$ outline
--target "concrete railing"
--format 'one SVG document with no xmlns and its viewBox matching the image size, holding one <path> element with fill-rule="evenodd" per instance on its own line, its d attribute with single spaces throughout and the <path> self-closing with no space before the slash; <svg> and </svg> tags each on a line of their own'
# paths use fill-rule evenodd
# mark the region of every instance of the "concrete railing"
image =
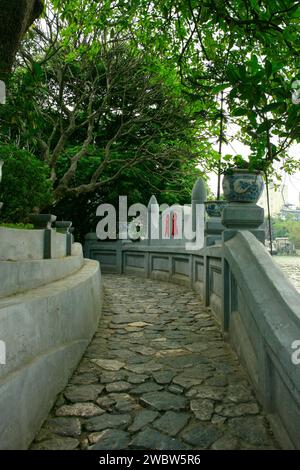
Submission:
<svg viewBox="0 0 300 470">
<path fill-rule="evenodd" d="M 85 256 L 99 260 L 103 271 L 130 274 L 136 274 L 154 279 L 184 284 L 190 286 L 200 294 L 205 304 L 211 308 L 229 341 L 236 351 L 247 372 L 259 399 L 270 419 L 275 433 L 284 448 L 300 448 L 300 366 L 292 363 L 292 342 L 300 339 L 300 295 L 275 264 L 263 245 L 252 233 L 244 230 L 232 232 L 229 240 L 195 251 L 188 251 L 180 247 L 151 246 L 140 243 L 100 242 L 92 234 L 88 235 L 85 247 Z"/>
<path fill-rule="evenodd" d="M 52 259 L 61 258 L 67 256 L 68 242 L 68 237 L 66 234 L 58 233 L 53 229 L 29 230 L 9 229 L 11 228 L 0 227 L 0 261 L 10 261 L 48 259 Z"/>
</svg>

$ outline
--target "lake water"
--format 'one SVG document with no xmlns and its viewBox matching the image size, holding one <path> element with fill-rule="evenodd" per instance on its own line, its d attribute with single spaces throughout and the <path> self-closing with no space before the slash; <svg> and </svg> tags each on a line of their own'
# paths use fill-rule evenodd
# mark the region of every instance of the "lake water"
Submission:
<svg viewBox="0 0 300 470">
<path fill-rule="evenodd" d="M 282 270 L 295 286 L 300 293 L 300 256 L 273 256 L 273 258 L 274 262 L 280 266 Z"/>
</svg>

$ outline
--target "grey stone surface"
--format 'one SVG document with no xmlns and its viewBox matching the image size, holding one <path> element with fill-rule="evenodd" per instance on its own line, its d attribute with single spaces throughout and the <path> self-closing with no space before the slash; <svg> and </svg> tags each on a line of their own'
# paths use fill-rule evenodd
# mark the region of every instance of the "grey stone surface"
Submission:
<svg viewBox="0 0 300 470">
<path fill-rule="evenodd" d="M 160 414 L 156 411 L 148 410 L 144 409 L 140 411 L 139 411 L 137 415 L 135 416 L 134 421 L 130 427 L 129 426 L 128 431 L 133 432 L 137 432 L 148 424 L 154 421 L 159 415 Z"/>
<path fill-rule="evenodd" d="M 69 437 L 56 437 L 58 438 L 53 437 L 53 438 L 46 440 L 43 441 L 37 444 L 33 444 L 32 449 L 33 450 L 75 450 L 79 445 L 79 441 L 76 439 Z"/>
<path fill-rule="evenodd" d="M 168 450 L 185 450 L 187 447 L 183 442 L 178 439 L 170 437 L 150 428 L 146 428 L 146 429 L 137 434 L 131 443 L 131 447 L 134 449 L 145 449 Z"/>
<path fill-rule="evenodd" d="M 185 409 L 187 405 L 187 401 L 184 397 L 178 396 L 168 392 L 164 391 L 165 392 L 153 392 L 147 393 L 141 396 L 140 400 L 143 405 L 148 406 L 155 409 L 160 411 L 169 410 L 181 410 Z"/>
<path fill-rule="evenodd" d="M 81 432 L 81 424 L 79 418 L 54 418 L 47 421 L 47 427 L 45 428 L 47 432 L 51 432 L 62 436 L 75 437 L 80 436 Z"/>
<path fill-rule="evenodd" d="M 189 444 L 193 446 L 198 449 L 206 449 L 210 447 L 217 439 L 219 439 L 222 434 L 222 432 L 219 428 L 214 425 L 210 424 L 199 424 L 185 430 L 182 434 L 182 438 Z"/>
<path fill-rule="evenodd" d="M 109 429 L 104 431 L 102 435 L 98 440 L 89 450 L 117 450 L 124 449 L 128 448 L 130 442 L 130 438 L 129 434 L 121 430 L 117 430 Z"/>
<path fill-rule="evenodd" d="M 100 408 L 100 407 L 93 403 L 74 403 L 76 404 L 68 405 L 64 405 L 56 410 L 56 416 L 76 416 L 85 417 L 96 416 L 100 415 L 104 413 L 104 410 Z"/>
<path fill-rule="evenodd" d="M 81 435 L 74 435 L 80 442 L 80 449 L 94 448 L 101 450 L 114 448 L 123 449 L 184 449 L 263 448 L 276 448 L 277 445 L 267 427 L 254 399 L 246 377 L 233 354 L 221 337 L 218 330 L 210 327 L 216 324 L 209 311 L 199 301 L 197 295 L 186 288 L 143 279 L 110 275 L 105 278 L 105 302 L 102 319 L 95 337 L 64 393 L 78 387 L 81 392 L 86 376 L 87 396 L 91 397 L 92 390 L 100 385 L 102 392 L 91 402 L 82 402 L 71 405 L 59 402 L 53 410 L 36 439 L 34 447 L 48 441 L 64 438 L 50 429 L 55 412 L 70 413 L 70 406 L 77 406 L 76 417 L 65 417 L 60 419 L 80 419 Z M 143 326 L 133 326 L 140 331 L 126 331 L 120 335 L 111 318 L 126 316 L 126 322 L 131 313 L 140 317 L 134 321 Z M 90 416 L 79 408 L 86 405 L 94 405 L 95 416 Z M 186 348 L 186 345 L 197 343 L 206 347 Z M 257 430 L 261 437 L 254 442 L 253 429 Z M 220 355 L 210 354 L 210 351 L 221 351 Z M 89 383 L 97 377 L 100 383 Z M 247 440 L 247 428 L 250 436 Z"/>
<path fill-rule="evenodd" d="M 100 385 L 96 385 L 92 384 L 93 385 L 81 385 L 77 386 L 73 385 L 69 387 L 65 390 L 64 395 L 67 400 L 74 403 L 81 402 L 91 401 L 95 401 L 102 391 L 104 386 Z"/>
<path fill-rule="evenodd" d="M 176 434 L 184 428 L 188 422 L 191 416 L 187 413 L 183 413 L 170 411 L 168 411 L 153 423 L 153 427 L 154 427 L 160 431 L 171 436 L 176 436 Z"/>
<path fill-rule="evenodd" d="M 89 419 L 85 422 L 85 427 L 87 431 L 100 431 L 109 428 L 121 428 L 127 426 L 131 421 L 131 415 L 125 414 L 115 415 L 106 413 L 101 416 Z"/>
</svg>

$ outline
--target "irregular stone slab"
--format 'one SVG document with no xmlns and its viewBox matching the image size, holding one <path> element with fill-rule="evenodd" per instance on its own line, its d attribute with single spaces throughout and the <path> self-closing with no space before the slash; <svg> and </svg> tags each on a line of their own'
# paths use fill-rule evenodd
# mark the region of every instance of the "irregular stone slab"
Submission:
<svg viewBox="0 0 300 470">
<path fill-rule="evenodd" d="M 178 385 L 172 384 L 168 387 L 168 389 L 171 393 L 178 394 L 183 394 L 184 390 L 183 388 Z"/>
<path fill-rule="evenodd" d="M 131 345 L 130 349 L 133 351 L 146 356 L 150 356 L 154 354 L 155 352 L 155 350 L 153 348 L 144 346 L 140 345 L 142 346 L 136 346 L 132 347 Z"/>
<path fill-rule="evenodd" d="M 101 416 L 92 418 L 88 420 L 84 424 L 86 431 L 101 431 L 105 429 L 112 428 L 124 428 L 131 423 L 132 417 L 128 414 L 123 414 L 115 415 L 106 413 Z"/>
<path fill-rule="evenodd" d="M 141 394 L 151 392 L 159 391 L 163 389 L 163 386 L 157 384 L 153 382 L 147 382 L 145 383 L 140 385 L 133 388 L 131 392 L 133 394 Z"/>
<path fill-rule="evenodd" d="M 100 415 L 104 413 L 105 411 L 98 406 L 93 403 L 77 403 L 79 404 L 68 405 L 64 405 L 58 409 L 56 411 L 56 415 L 59 416 L 73 416 L 88 417 Z"/>
<path fill-rule="evenodd" d="M 131 440 L 130 435 L 126 432 L 121 430 L 107 429 L 102 434 L 97 441 L 93 446 L 88 449 L 91 450 L 116 450 L 127 449 Z"/>
<path fill-rule="evenodd" d="M 171 436 L 175 436 L 185 427 L 189 420 L 191 416 L 190 414 L 170 411 L 167 411 L 162 417 L 158 419 L 154 422 L 153 426 L 160 431 Z"/>
<path fill-rule="evenodd" d="M 212 444 L 211 449 L 214 450 L 236 450 L 240 448 L 238 439 L 232 436 L 227 436 L 225 435 Z"/>
<path fill-rule="evenodd" d="M 228 421 L 228 425 L 230 432 L 238 438 L 254 446 L 266 446 L 274 444 L 268 434 L 267 429 L 264 423 L 264 419 L 261 417 L 242 417 L 240 418 L 234 418 Z"/>
<path fill-rule="evenodd" d="M 138 373 L 145 374 L 153 372 L 155 372 L 162 369 L 164 367 L 160 364 L 152 362 L 147 362 L 149 363 L 141 364 L 129 364 L 125 366 L 125 369 L 138 374 Z"/>
<path fill-rule="evenodd" d="M 189 444 L 190 444 L 198 449 L 208 449 L 217 439 L 221 437 L 222 433 L 218 427 L 214 425 L 210 424 L 206 424 L 202 424 L 196 425 L 188 429 L 184 430 L 182 434 L 182 438 Z"/>
<path fill-rule="evenodd" d="M 177 356 L 184 355 L 186 354 L 186 350 L 181 348 L 176 348 L 178 349 L 169 349 L 161 350 L 156 353 L 155 352 L 155 357 L 159 358 L 160 357 L 169 357 L 169 356 L 173 357 Z"/>
<path fill-rule="evenodd" d="M 189 388 L 196 385 L 200 385 L 204 380 L 213 375 L 213 372 L 210 366 L 203 365 L 196 368 L 186 370 L 182 373 L 177 375 L 173 380 L 173 383 L 180 385 L 185 388 Z"/>
<path fill-rule="evenodd" d="M 153 373 L 153 377 L 156 382 L 160 384 L 169 384 L 172 380 L 176 374 L 174 371 L 158 371 L 160 372 L 155 372 Z"/>
<path fill-rule="evenodd" d="M 132 323 L 143 321 L 141 319 L 142 315 L 144 318 L 148 315 L 142 314 L 131 314 L 129 315 L 117 315 L 112 318 L 112 323 L 119 324 L 119 325 L 123 324 L 127 324 L 128 326 L 131 322 Z M 151 321 L 150 323 L 155 321 L 155 320 L 158 316 L 156 311 L 156 315 L 151 315 Z"/>
<path fill-rule="evenodd" d="M 33 444 L 31 448 L 33 450 L 72 450 L 76 449 L 79 445 L 79 441 L 76 439 L 69 437 L 56 437 L 58 438 L 53 438 L 49 439 L 37 444 Z"/>
<path fill-rule="evenodd" d="M 106 396 L 104 396 L 97 399 L 96 402 L 100 407 L 101 408 L 105 410 L 112 410 L 113 406 L 116 402 L 116 400 L 111 398 L 112 397 Z"/>
<path fill-rule="evenodd" d="M 226 401 L 230 401 L 236 403 L 244 402 L 253 401 L 253 396 L 250 390 L 244 386 L 240 385 L 230 384 L 232 385 L 229 385 L 227 390 Z"/>
<path fill-rule="evenodd" d="M 208 346 L 208 344 L 201 342 L 195 342 L 197 343 L 193 343 L 185 345 L 185 348 L 192 352 L 201 352 L 207 350 Z"/>
<path fill-rule="evenodd" d="M 92 373 L 85 373 L 81 374 L 76 374 L 72 377 L 70 382 L 73 384 L 78 385 L 84 384 L 83 385 L 98 383 L 100 381 L 99 380 L 98 376 Z"/>
<path fill-rule="evenodd" d="M 111 383 L 106 386 L 106 389 L 108 393 L 113 392 L 124 392 L 130 390 L 132 387 L 132 385 L 127 382 L 121 381 L 117 382 Z"/>
<path fill-rule="evenodd" d="M 176 438 L 172 438 L 150 428 L 146 428 L 146 429 L 140 432 L 133 440 L 130 446 L 134 449 L 173 450 L 186 450 L 187 446 L 182 442 Z"/>
<path fill-rule="evenodd" d="M 191 401 L 190 406 L 191 410 L 194 414 L 197 419 L 205 421 L 210 420 L 214 411 L 214 405 L 212 401 L 205 399 L 196 399 Z"/>
<path fill-rule="evenodd" d="M 104 388 L 101 384 L 97 385 L 90 384 L 92 385 L 87 385 L 71 386 L 66 389 L 64 393 L 65 398 L 69 401 L 73 403 L 83 402 L 90 401 L 95 401 L 99 395 L 100 395 Z"/>
<path fill-rule="evenodd" d="M 129 323 L 128 326 L 131 327 L 143 328 L 143 327 L 151 325 L 151 323 L 149 323 L 141 321 L 136 321 L 138 322 Z"/>
<path fill-rule="evenodd" d="M 227 405 L 221 406 L 216 408 L 216 412 L 222 416 L 227 417 L 237 417 L 249 415 L 255 415 L 259 413 L 259 409 L 256 403 L 241 403 L 243 404 Z"/>
<path fill-rule="evenodd" d="M 133 433 L 138 431 L 144 427 L 148 424 L 154 421 L 159 415 L 160 414 L 156 411 L 148 410 L 143 409 L 136 415 L 133 423 L 129 428 L 128 426 L 128 431 Z"/>
<path fill-rule="evenodd" d="M 113 372 L 105 372 L 101 373 L 100 378 L 101 383 L 105 384 L 108 383 L 120 381 L 124 380 L 126 377 L 126 371 L 124 370 L 119 370 L 121 371 Z"/>
<path fill-rule="evenodd" d="M 95 364 L 103 369 L 110 371 L 117 371 L 124 367 L 125 365 L 125 363 L 120 361 L 115 360 L 101 359 L 92 359 L 91 362 L 95 363 Z"/>
<path fill-rule="evenodd" d="M 46 430 L 62 436 L 75 437 L 80 436 L 81 432 L 81 426 L 79 418 L 61 418 L 52 418 L 46 421 L 44 428 Z"/>
<path fill-rule="evenodd" d="M 187 401 L 185 397 L 180 396 L 167 392 L 163 391 L 161 392 L 153 392 L 144 394 L 140 399 L 141 403 L 152 408 L 160 411 L 171 410 L 181 410 L 185 409 L 187 405 Z"/>
<path fill-rule="evenodd" d="M 144 383 L 149 377 L 148 375 L 128 373 L 126 377 L 128 382 L 129 382 L 133 384 L 137 384 Z"/>
<path fill-rule="evenodd" d="M 109 397 L 115 400 L 115 409 L 121 412 L 130 412 L 138 408 L 139 406 L 133 397 L 127 394 L 123 393 L 113 393 L 109 394 Z"/>
<path fill-rule="evenodd" d="M 197 386 L 193 388 L 193 391 L 195 391 L 195 397 L 198 398 L 208 399 L 216 401 L 221 401 L 223 398 L 226 392 L 224 388 L 218 387 L 212 387 L 204 385 L 200 385 L 202 386 Z"/>
<path fill-rule="evenodd" d="M 210 386 L 223 387 L 227 386 L 228 382 L 227 376 L 219 374 L 221 375 L 215 375 L 205 381 L 205 385 Z"/>
</svg>

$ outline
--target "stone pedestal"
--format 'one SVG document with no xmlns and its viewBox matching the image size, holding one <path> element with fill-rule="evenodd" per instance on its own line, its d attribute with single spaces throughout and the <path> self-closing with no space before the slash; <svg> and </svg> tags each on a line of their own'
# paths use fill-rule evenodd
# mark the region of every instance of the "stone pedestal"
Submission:
<svg viewBox="0 0 300 470">
<path fill-rule="evenodd" d="M 249 203 L 229 203 L 227 207 L 223 210 L 222 219 L 222 223 L 225 227 L 223 234 L 223 241 L 225 242 L 232 238 L 237 232 L 237 231 L 244 230 L 250 231 L 260 242 L 265 243 L 265 230 L 260 228 L 264 221 L 264 210 L 255 204 Z"/>
<path fill-rule="evenodd" d="M 214 245 L 216 241 L 217 242 L 222 240 L 222 234 L 225 228 L 221 221 L 221 217 L 211 217 L 206 221 L 205 228 L 205 246 L 209 246 Z"/>
<path fill-rule="evenodd" d="M 52 225 L 56 220 L 56 216 L 51 214 L 30 214 L 29 218 L 31 223 L 33 224 L 35 229 L 51 229 Z"/>
</svg>

